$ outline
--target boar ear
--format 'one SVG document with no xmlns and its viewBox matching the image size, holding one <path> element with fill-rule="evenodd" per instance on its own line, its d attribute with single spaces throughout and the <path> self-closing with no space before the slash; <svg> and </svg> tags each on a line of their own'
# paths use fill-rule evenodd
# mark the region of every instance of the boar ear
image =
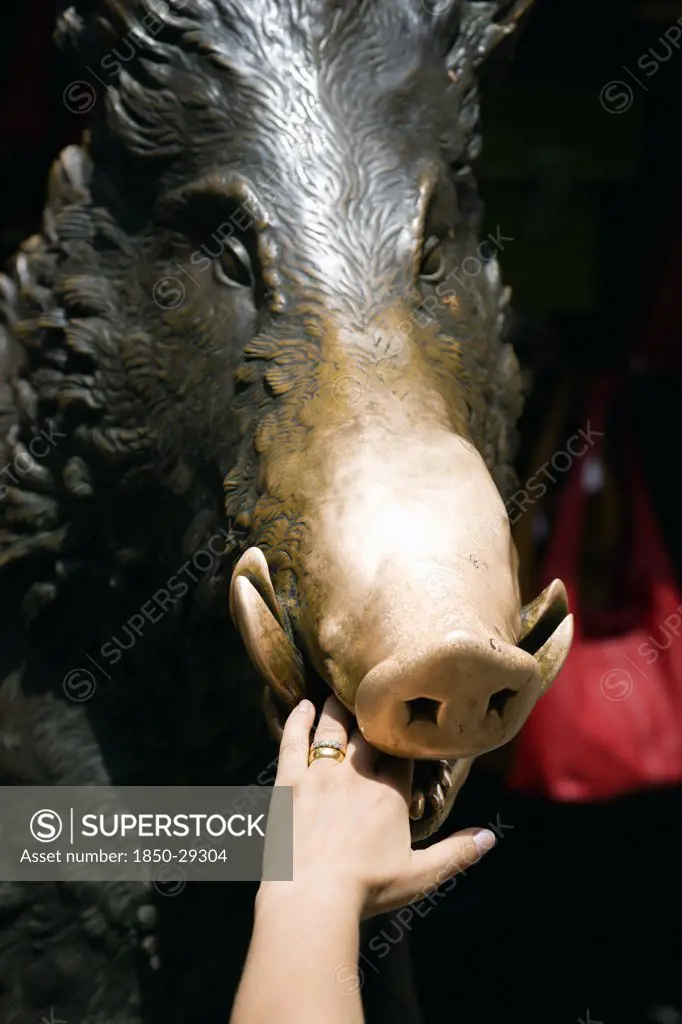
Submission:
<svg viewBox="0 0 682 1024">
<path fill-rule="evenodd" d="M 565 585 L 556 578 L 536 599 L 521 609 L 521 631 L 517 646 L 533 655 L 540 665 L 543 691 L 546 691 L 561 669 L 569 652 L 573 634 L 573 615 L 568 612 L 568 600 Z"/>
<path fill-rule="evenodd" d="M 281 616 L 265 558 L 259 549 L 251 548 L 241 558 L 234 569 L 230 589 L 230 612 L 254 665 L 280 698 L 289 706 L 295 705 L 304 695 L 304 678 L 299 655 L 282 627 Z"/>
<path fill-rule="evenodd" d="M 506 51 L 505 63 L 509 62 L 514 46 L 499 45 L 517 37 L 520 26 L 533 5 L 534 0 L 498 0 L 498 3 L 476 4 L 467 4 L 463 11 L 453 5 L 448 6 L 459 22 L 456 42 L 447 59 L 449 76 L 454 81 L 466 80 L 471 71 L 488 64 L 488 60 L 494 52 L 499 61 L 498 51 Z"/>
<path fill-rule="evenodd" d="M 508 5 L 508 9 L 502 18 L 489 26 L 486 34 L 485 47 L 481 57 L 484 59 L 503 41 L 516 33 L 532 6 L 535 0 L 516 0 Z"/>
</svg>

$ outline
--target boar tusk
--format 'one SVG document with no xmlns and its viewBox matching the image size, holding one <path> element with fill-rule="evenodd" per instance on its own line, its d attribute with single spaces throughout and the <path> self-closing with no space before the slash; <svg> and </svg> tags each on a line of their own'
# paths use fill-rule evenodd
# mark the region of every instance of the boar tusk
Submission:
<svg viewBox="0 0 682 1024">
<path fill-rule="evenodd" d="M 545 588 L 537 598 L 530 602 L 521 609 L 521 633 L 518 641 L 519 645 L 528 650 L 528 646 L 524 642 L 531 632 L 541 621 L 551 617 L 552 623 L 558 625 L 566 616 L 569 610 L 566 589 L 561 580 L 555 579 Z"/>
<path fill-rule="evenodd" d="M 280 610 L 270 575 L 268 564 L 262 551 L 256 547 L 251 547 L 241 556 L 234 569 L 232 579 L 232 585 L 230 589 L 230 612 L 234 620 L 233 600 L 234 580 L 240 576 L 244 576 L 250 581 L 280 625 L 283 624 Z"/>
<path fill-rule="evenodd" d="M 551 636 L 534 655 L 540 666 L 543 693 L 547 691 L 563 666 L 569 652 L 573 635 L 573 614 L 568 614 Z"/>
<path fill-rule="evenodd" d="M 555 578 L 540 595 L 521 610 L 521 632 L 518 643 L 520 647 L 533 655 L 540 666 L 543 692 L 547 690 L 560 671 L 569 652 L 573 634 L 573 616 L 568 613 L 568 599 L 565 587 L 561 580 Z"/>
<path fill-rule="evenodd" d="M 304 696 L 304 678 L 298 654 L 263 598 L 246 576 L 235 574 L 232 579 L 230 598 L 231 614 L 255 667 L 283 701 L 290 706 L 294 705 Z"/>
</svg>

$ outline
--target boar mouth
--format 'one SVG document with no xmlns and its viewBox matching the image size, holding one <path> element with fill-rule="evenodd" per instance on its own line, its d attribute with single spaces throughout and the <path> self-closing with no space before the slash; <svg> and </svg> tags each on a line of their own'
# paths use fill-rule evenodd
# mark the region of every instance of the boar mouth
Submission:
<svg viewBox="0 0 682 1024">
<path fill-rule="evenodd" d="M 279 606 L 265 557 L 259 548 L 252 547 L 244 553 L 234 568 L 230 588 L 230 612 L 253 663 L 267 684 L 264 696 L 265 716 L 276 738 L 280 738 L 289 711 L 305 696 L 312 700 L 319 715 L 331 688 L 303 658 L 296 645 Z M 532 701 L 524 713 L 524 718 L 539 695 L 547 689 L 562 667 L 569 650 L 572 636 L 573 617 L 569 614 L 565 586 L 556 579 L 533 601 L 521 610 L 521 629 L 515 645 L 507 645 L 507 653 L 525 657 L 533 666 Z M 430 757 L 411 756 L 414 766 L 410 816 L 413 842 L 425 839 L 439 829 L 448 815 L 475 759 L 474 754 L 494 747 L 490 743 L 474 750 L 465 748 L 455 759 L 443 759 L 441 751 L 433 750 Z M 487 705 L 488 718 L 501 721 L 506 708 L 517 706 L 522 699 L 516 688 L 507 687 L 495 693 Z M 414 722 L 428 722 L 433 716 L 432 700 L 417 697 L 411 704 L 410 712 Z M 522 723 L 522 717 L 510 735 L 495 734 L 496 746 L 510 740 Z M 400 750 L 390 746 L 380 751 L 385 757 L 388 749 L 395 756 L 401 756 Z M 357 719 L 355 707 L 342 700 L 347 709 Z M 367 680 L 366 675 L 358 690 L 358 697 Z M 410 753 L 418 755 L 420 751 L 414 748 Z M 473 662 L 477 672 L 480 663 Z"/>
<path fill-rule="evenodd" d="M 463 757 L 449 760 L 414 760 L 412 791 L 410 810 L 410 830 L 413 843 L 426 839 L 439 830 L 453 807 L 457 794 L 466 780 L 474 758 Z M 279 741 L 291 707 L 272 687 L 266 686 L 263 697 L 263 708 L 266 720 L 273 736 Z M 313 672 L 305 675 L 309 682 L 304 695 L 316 705 L 316 724 L 324 703 L 330 692 L 328 685 Z M 354 714 L 352 728 L 358 726 Z"/>
</svg>

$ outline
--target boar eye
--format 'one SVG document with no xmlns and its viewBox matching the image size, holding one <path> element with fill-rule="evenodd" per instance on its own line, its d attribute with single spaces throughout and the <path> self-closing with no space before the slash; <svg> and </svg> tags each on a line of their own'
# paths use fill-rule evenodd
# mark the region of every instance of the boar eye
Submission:
<svg viewBox="0 0 682 1024">
<path fill-rule="evenodd" d="M 426 281 L 434 281 L 439 280 L 442 276 L 444 265 L 444 258 L 442 246 L 440 240 L 435 236 L 431 236 L 424 244 L 422 259 L 419 272 L 422 279 Z"/>
<path fill-rule="evenodd" d="M 252 265 L 248 252 L 244 245 L 236 238 L 225 239 L 223 246 L 223 250 L 216 262 L 216 278 L 230 287 L 242 287 L 253 288 L 255 283 Z"/>
</svg>

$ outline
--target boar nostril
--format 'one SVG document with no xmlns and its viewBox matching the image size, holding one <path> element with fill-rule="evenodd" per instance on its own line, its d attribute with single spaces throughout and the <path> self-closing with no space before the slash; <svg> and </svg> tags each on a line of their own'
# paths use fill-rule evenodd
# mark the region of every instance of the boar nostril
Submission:
<svg viewBox="0 0 682 1024">
<path fill-rule="evenodd" d="M 517 691 L 509 688 L 504 688 L 491 695 L 489 699 L 486 714 L 490 714 L 490 712 L 496 712 L 501 718 L 510 700 L 516 695 Z"/>
<path fill-rule="evenodd" d="M 437 724 L 438 714 L 442 702 L 428 698 L 420 697 L 406 702 L 409 714 L 409 725 L 416 721 L 422 721 Z"/>
</svg>

